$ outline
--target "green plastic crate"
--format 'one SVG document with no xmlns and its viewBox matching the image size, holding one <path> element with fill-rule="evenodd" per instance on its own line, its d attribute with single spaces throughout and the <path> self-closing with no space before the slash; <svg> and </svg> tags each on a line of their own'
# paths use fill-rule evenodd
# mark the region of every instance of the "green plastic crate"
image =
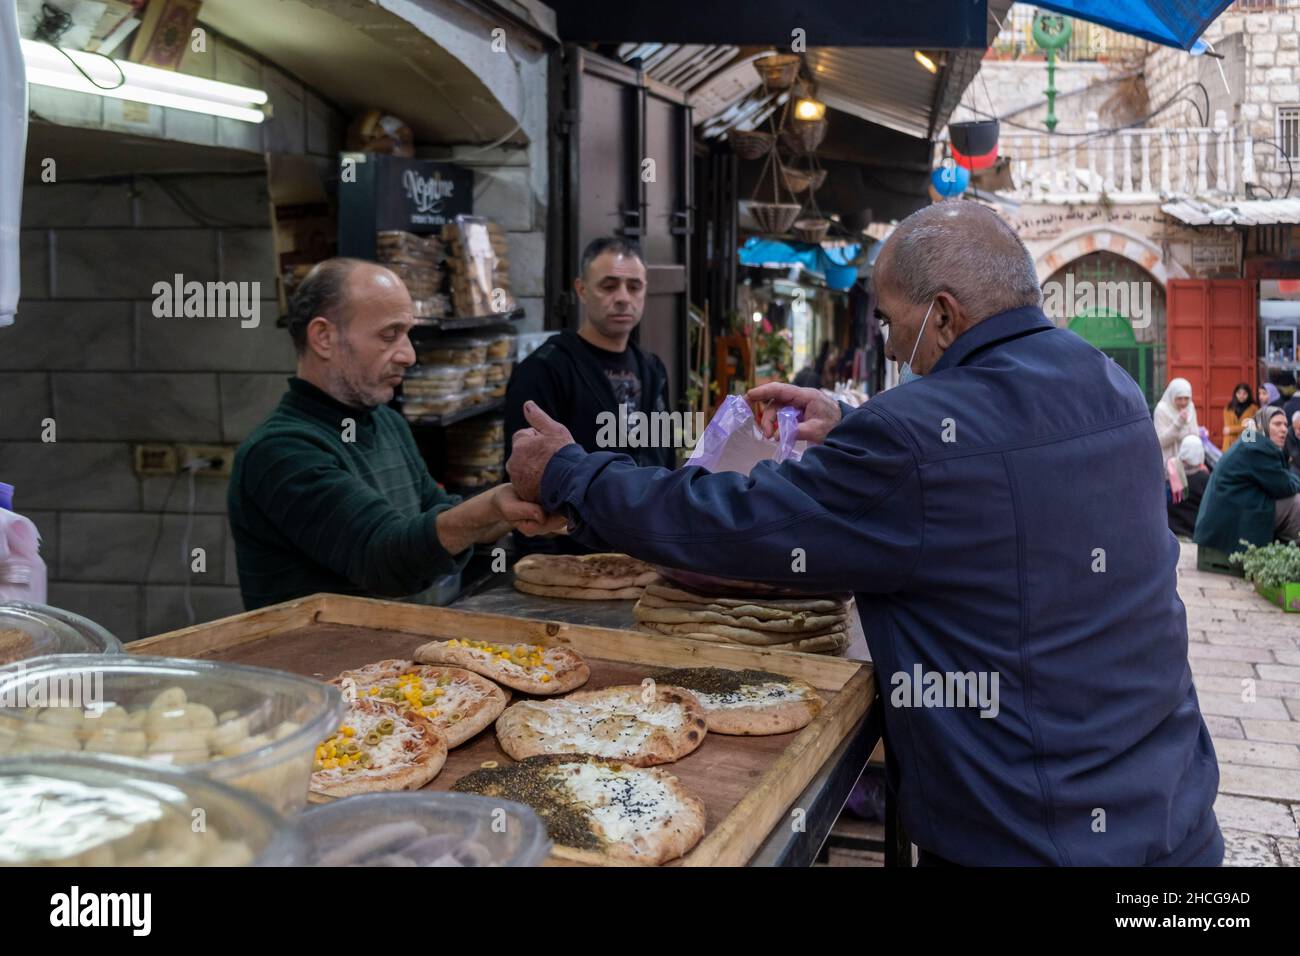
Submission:
<svg viewBox="0 0 1300 956">
<path fill-rule="evenodd" d="M 1289 613 L 1300 613 L 1300 582 L 1288 582 L 1280 587 L 1266 587 L 1256 584 L 1256 589 L 1259 594 Z"/>
<path fill-rule="evenodd" d="M 1211 548 L 1197 545 L 1197 570 L 1227 575 L 1244 578 L 1244 571 L 1242 567 L 1229 564 L 1227 553 Z"/>
</svg>

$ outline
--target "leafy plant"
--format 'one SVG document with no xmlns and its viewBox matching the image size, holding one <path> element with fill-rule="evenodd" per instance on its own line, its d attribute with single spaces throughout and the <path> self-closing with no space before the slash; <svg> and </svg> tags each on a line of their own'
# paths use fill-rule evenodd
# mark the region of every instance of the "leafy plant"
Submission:
<svg viewBox="0 0 1300 956">
<path fill-rule="evenodd" d="M 1288 583 L 1300 583 L 1300 549 L 1295 541 L 1289 543 L 1273 542 L 1264 546 L 1248 545 L 1246 551 L 1229 555 L 1229 563 L 1243 567 L 1245 578 L 1261 586 L 1271 588 L 1280 587 Z"/>
</svg>

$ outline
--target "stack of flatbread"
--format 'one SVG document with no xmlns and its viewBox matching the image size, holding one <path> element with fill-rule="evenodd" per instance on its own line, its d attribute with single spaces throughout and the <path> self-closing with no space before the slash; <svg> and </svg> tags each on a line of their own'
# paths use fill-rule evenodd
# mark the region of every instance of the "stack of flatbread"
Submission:
<svg viewBox="0 0 1300 956">
<path fill-rule="evenodd" d="M 659 577 L 652 566 L 622 553 L 596 553 L 584 555 L 528 555 L 515 564 L 515 588 L 525 593 L 553 598 L 597 600 L 631 600 L 641 597 L 644 586 Z"/>
<path fill-rule="evenodd" d="M 835 654 L 843 652 L 849 645 L 848 598 L 840 595 L 775 597 L 767 594 L 740 595 L 732 591 L 724 595 L 699 592 L 661 578 L 648 584 L 634 608 L 634 615 L 641 630 L 693 639 L 771 647 L 802 652 Z"/>
</svg>

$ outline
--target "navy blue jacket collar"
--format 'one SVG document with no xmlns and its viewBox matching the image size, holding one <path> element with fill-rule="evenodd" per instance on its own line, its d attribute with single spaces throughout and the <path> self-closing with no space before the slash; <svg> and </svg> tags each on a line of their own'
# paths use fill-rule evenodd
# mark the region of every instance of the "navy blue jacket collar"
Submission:
<svg viewBox="0 0 1300 956">
<path fill-rule="evenodd" d="M 928 375 L 964 363 L 974 352 L 1024 335 L 1055 328 L 1039 306 L 1030 306 L 999 313 L 984 320 L 960 335 L 944 353 Z"/>
</svg>

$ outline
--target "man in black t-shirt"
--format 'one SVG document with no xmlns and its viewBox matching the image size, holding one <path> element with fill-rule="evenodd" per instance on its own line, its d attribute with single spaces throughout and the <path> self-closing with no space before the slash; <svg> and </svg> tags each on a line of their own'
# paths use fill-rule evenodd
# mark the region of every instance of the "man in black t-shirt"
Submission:
<svg viewBox="0 0 1300 956">
<path fill-rule="evenodd" d="M 637 244 L 621 238 L 599 238 L 588 245 L 581 259 L 581 275 L 573 282 L 584 315 L 577 331 L 565 330 L 547 340 L 515 369 L 508 386 L 505 409 L 506 459 L 510 454 L 513 434 L 528 426 L 522 407 L 530 399 L 567 428 L 586 451 L 618 451 L 632 456 L 640 466 L 674 467 L 677 458 L 672 447 L 646 447 L 646 441 L 634 441 L 631 434 L 636 416 L 669 411 L 666 370 L 661 360 L 629 340 L 641 319 L 645 305 L 646 267 Z M 564 538 L 530 538 L 514 536 L 519 551 L 558 550 L 575 554 L 588 550 Z M 647 427 L 642 432 L 648 440 L 659 436 L 660 429 Z M 627 425 L 619 427 L 620 417 L 627 418 Z"/>
</svg>

